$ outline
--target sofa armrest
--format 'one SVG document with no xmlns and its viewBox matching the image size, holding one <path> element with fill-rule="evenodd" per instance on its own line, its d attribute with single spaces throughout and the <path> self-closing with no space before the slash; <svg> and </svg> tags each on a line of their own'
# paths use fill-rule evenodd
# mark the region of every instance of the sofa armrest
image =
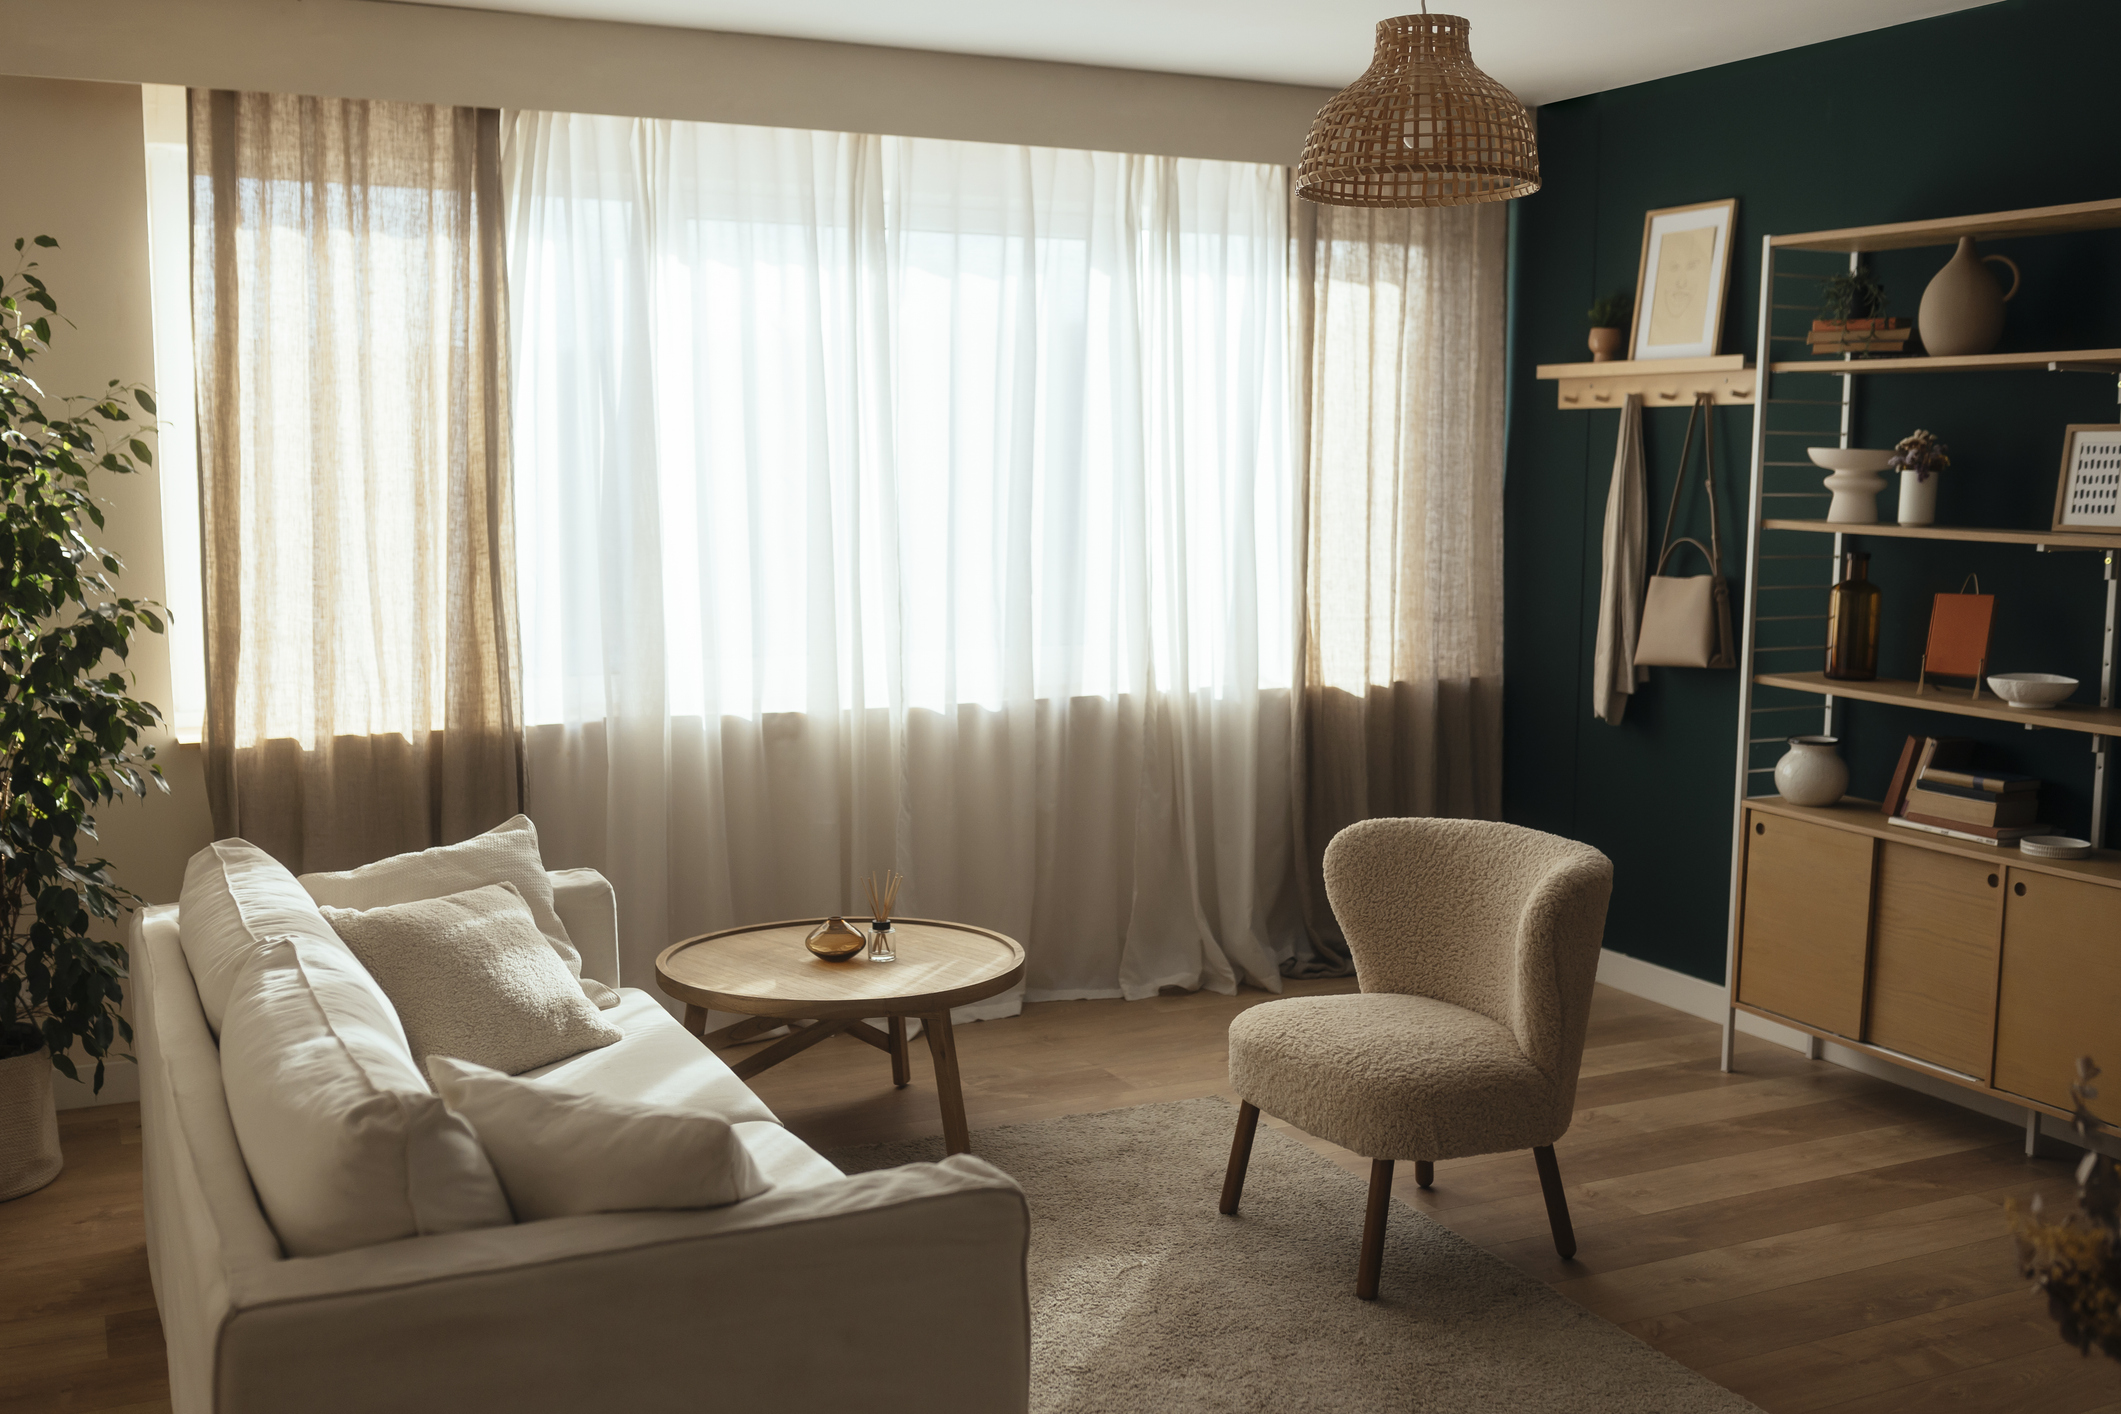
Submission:
<svg viewBox="0 0 2121 1414">
<path fill-rule="evenodd" d="M 302 1409 L 317 1414 L 394 1414 L 408 1408 L 496 1408 L 522 1414 L 622 1407 L 630 1414 L 715 1408 L 1022 1411 L 1028 1407 L 1029 1319 L 1025 1264 L 1029 1217 L 1021 1191 L 1004 1173 L 969 1155 L 766 1194 L 727 1208 L 695 1212 L 611 1214 L 428 1237 L 238 1272 L 219 1348 L 216 1408 L 226 1414 Z"/>
<path fill-rule="evenodd" d="M 608 879 L 595 869 L 577 868 L 549 871 L 554 890 L 554 907 L 582 959 L 583 975 L 613 988 L 621 986 L 615 891 Z"/>
</svg>

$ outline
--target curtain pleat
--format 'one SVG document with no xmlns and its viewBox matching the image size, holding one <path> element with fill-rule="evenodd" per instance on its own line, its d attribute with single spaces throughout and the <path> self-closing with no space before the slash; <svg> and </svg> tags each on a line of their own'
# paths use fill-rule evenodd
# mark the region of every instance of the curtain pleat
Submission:
<svg viewBox="0 0 2121 1414">
<path fill-rule="evenodd" d="M 520 662 L 515 600 L 499 117 L 491 110 L 198 90 L 191 93 L 192 233 L 208 699 L 203 745 L 216 834 L 245 836 L 297 871 L 338 868 L 471 835 L 513 814 L 521 803 Z"/>
<path fill-rule="evenodd" d="M 1306 940 L 1287 966 L 1296 973 L 1341 973 L 1352 966 L 1322 889 L 1322 856 L 1333 835 L 1356 820 L 1382 816 L 1499 817 L 1501 794 L 1502 593 L 1501 589 L 1506 217 L 1501 203 L 1437 209 L 1310 208 L 1311 239 L 1292 242 L 1294 279 L 1308 285 L 1308 352 L 1300 520 L 1303 597 L 1296 755 Z"/>
</svg>

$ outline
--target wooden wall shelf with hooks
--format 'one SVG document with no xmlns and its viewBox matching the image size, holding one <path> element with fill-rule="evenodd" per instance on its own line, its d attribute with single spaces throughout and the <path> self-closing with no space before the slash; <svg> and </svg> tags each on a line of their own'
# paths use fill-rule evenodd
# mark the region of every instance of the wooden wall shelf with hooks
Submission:
<svg viewBox="0 0 2121 1414">
<path fill-rule="evenodd" d="M 1620 407 L 1629 393 L 1640 393 L 1646 407 L 1690 407 L 1701 394 L 1708 394 L 1717 405 L 1752 405 L 1755 400 L 1756 374 L 1743 354 L 1701 358 L 1615 361 L 1541 365 L 1535 370 L 1538 380 L 1558 382 L 1558 406 L 1563 410 L 1591 410 Z"/>
</svg>

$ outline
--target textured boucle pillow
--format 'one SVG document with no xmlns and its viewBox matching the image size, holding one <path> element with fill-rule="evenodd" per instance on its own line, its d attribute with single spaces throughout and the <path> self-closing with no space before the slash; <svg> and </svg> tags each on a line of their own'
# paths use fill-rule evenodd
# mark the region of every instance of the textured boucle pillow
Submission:
<svg viewBox="0 0 2121 1414">
<path fill-rule="evenodd" d="M 771 1188 L 725 1117 L 696 1110 L 667 1109 L 637 1102 L 567 1090 L 545 1081 L 517 1078 L 438 1054 L 427 1059 L 428 1072 L 445 1103 L 477 1132 L 519 1223 L 589 1213 L 717 1207 L 755 1197 Z"/>
<path fill-rule="evenodd" d="M 481 835 L 457 843 L 384 859 L 347 871 L 304 874 L 297 881 L 319 905 L 331 908 L 369 910 L 388 905 L 439 898 L 490 884 L 511 883 L 529 908 L 538 928 L 584 992 L 600 1008 L 613 1007 L 619 1000 L 616 992 L 593 978 L 582 978 L 582 959 L 557 911 L 552 880 L 544 867 L 535 826 L 528 817 L 519 814 Z"/>
<path fill-rule="evenodd" d="M 436 1054 L 460 1057 L 511 1075 L 622 1039 L 623 1029 L 603 1018 L 542 934 L 515 886 L 504 882 L 446 896 L 364 910 L 323 907 L 322 914 L 374 978 L 398 1012 L 413 1057 L 420 1059 Z"/>
</svg>

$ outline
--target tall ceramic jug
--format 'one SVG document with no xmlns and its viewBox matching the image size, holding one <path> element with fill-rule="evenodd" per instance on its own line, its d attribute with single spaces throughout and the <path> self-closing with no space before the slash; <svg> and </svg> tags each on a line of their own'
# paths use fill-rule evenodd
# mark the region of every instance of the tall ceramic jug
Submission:
<svg viewBox="0 0 2121 1414">
<path fill-rule="evenodd" d="M 1962 237 L 1953 258 L 1937 273 L 1924 292 L 1918 314 L 1918 328 L 1925 351 L 1932 356 L 1980 355 L 1991 352 L 2001 337 L 2005 317 L 2004 304 L 2018 292 L 2021 274 L 2014 261 L 2005 255 L 1979 255 L 1972 237 Z M 2008 292 L 1999 292 L 1997 281 L 1985 267 L 1986 261 L 1998 261 L 2011 268 L 2012 282 Z"/>
</svg>

